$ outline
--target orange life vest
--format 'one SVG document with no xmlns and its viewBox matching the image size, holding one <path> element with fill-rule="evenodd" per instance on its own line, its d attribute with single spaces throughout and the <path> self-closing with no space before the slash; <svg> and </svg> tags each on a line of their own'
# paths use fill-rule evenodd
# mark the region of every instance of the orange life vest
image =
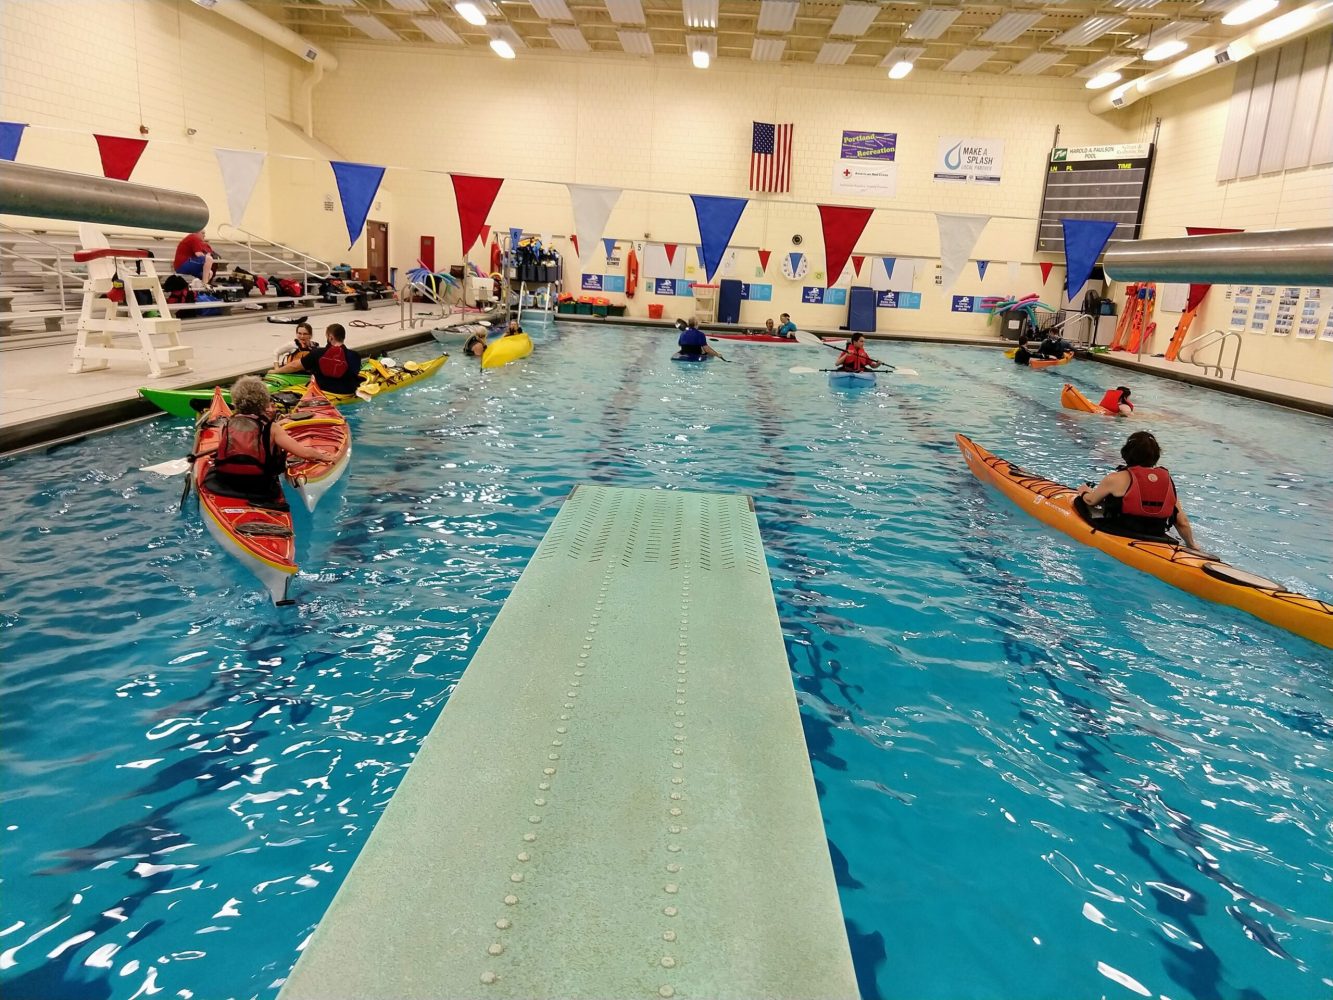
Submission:
<svg viewBox="0 0 1333 1000">
<path fill-rule="evenodd" d="M 1165 468 L 1132 466 L 1127 468 L 1131 478 L 1131 485 L 1121 500 L 1120 514 L 1130 516 L 1168 520 L 1174 517 L 1176 510 L 1176 494 L 1170 474 Z"/>
<path fill-rule="evenodd" d="M 218 447 L 214 457 L 214 470 L 230 476 L 249 477 L 274 476 L 277 464 L 270 438 L 271 423 L 268 419 L 248 414 L 234 414 L 228 418 L 220 436 Z"/>
<path fill-rule="evenodd" d="M 625 291 L 627 298 L 634 298 L 639 278 L 639 262 L 632 245 L 627 256 Z"/>
</svg>

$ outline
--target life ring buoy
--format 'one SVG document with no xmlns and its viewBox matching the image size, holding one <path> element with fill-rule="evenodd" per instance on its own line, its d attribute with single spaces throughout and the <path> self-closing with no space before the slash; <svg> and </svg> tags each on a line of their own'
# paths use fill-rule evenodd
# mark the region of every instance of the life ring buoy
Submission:
<svg viewBox="0 0 1333 1000">
<path fill-rule="evenodd" d="M 625 289 L 627 298 L 633 298 L 637 289 L 637 285 L 639 278 L 639 261 L 632 246 L 627 256 Z"/>
<path fill-rule="evenodd" d="M 492 273 L 501 271 L 502 253 L 498 240 L 492 244 L 490 258 L 490 270 Z"/>
</svg>

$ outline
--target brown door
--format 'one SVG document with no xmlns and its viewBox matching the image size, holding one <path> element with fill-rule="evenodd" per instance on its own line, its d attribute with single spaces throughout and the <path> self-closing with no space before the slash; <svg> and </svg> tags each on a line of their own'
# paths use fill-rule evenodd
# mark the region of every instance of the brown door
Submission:
<svg viewBox="0 0 1333 1000">
<path fill-rule="evenodd" d="M 368 220 L 366 224 L 366 229 L 368 237 L 367 248 L 367 270 L 370 276 L 377 278 L 382 282 L 388 283 L 388 227 L 386 223 Z"/>
<path fill-rule="evenodd" d="M 424 235 L 420 237 L 420 255 L 419 260 L 420 264 L 430 271 L 434 272 L 435 268 L 435 240 L 434 236 L 428 236 Z"/>
</svg>

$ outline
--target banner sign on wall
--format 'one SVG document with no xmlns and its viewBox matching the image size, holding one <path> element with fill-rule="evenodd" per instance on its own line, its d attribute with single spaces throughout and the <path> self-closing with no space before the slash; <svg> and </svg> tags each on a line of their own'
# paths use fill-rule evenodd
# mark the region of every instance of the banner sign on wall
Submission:
<svg viewBox="0 0 1333 1000">
<path fill-rule="evenodd" d="M 892 198 L 896 192 L 896 133 L 853 131 L 844 130 L 842 134 L 840 157 L 834 167 L 832 179 L 832 192 L 845 194 L 866 194 Z"/>
<path fill-rule="evenodd" d="M 808 304 L 845 305 L 847 293 L 846 288 L 826 288 L 818 286 L 803 286 L 801 302 Z"/>
<path fill-rule="evenodd" d="M 894 290 L 885 290 L 878 293 L 877 298 L 877 308 L 921 309 L 921 293 L 908 291 Z"/>
<path fill-rule="evenodd" d="M 616 275 L 608 274 L 603 277 L 603 291 L 610 292 L 625 293 L 625 277 L 622 275 Z"/>
<path fill-rule="evenodd" d="M 951 312 L 972 312 L 974 309 L 974 297 L 969 295 L 953 295 L 951 298 Z"/>
<path fill-rule="evenodd" d="M 582 275 L 582 284 L 581 286 L 583 290 L 598 291 L 603 291 L 603 275 L 586 273 Z"/>
<path fill-rule="evenodd" d="M 759 301 L 772 301 L 772 284 L 764 284 L 742 283 L 741 290 L 741 297 L 744 300 Z"/>
<path fill-rule="evenodd" d="M 939 138 L 933 176 L 935 181 L 958 182 L 995 183 L 1000 182 L 1004 142 L 999 139 L 948 136 Z"/>
<path fill-rule="evenodd" d="M 653 294 L 663 296 L 692 296 L 693 292 L 690 287 L 691 282 L 685 279 L 657 278 L 653 284 Z"/>
</svg>

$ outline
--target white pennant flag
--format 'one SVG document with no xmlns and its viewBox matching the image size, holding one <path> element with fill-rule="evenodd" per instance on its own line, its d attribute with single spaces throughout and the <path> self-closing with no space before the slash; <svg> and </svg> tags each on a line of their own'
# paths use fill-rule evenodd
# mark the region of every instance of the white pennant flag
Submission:
<svg viewBox="0 0 1333 1000">
<path fill-rule="evenodd" d="M 982 231 L 990 219 L 987 215 L 961 215 L 936 213 L 940 239 L 942 278 L 941 291 L 947 293 L 958 277 L 966 263 Z"/>
<path fill-rule="evenodd" d="M 621 189 L 585 185 L 567 184 L 570 194 L 581 262 L 588 260 L 590 255 L 601 248 L 601 242 L 610 215 L 621 193 Z"/>
<path fill-rule="evenodd" d="M 236 227 L 240 226 L 263 167 L 266 153 L 260 152 L 215 148 L 214 152 L 219 164 L 224 184 L 231 224 Z"/>
<path fill-rule="evenodd" d="M 1020 261 L 1007 261 L 1008 274 L 1007 274 L 1009 286 L 1011 291 L 1016 291 L 1020 275 Z"/>
</svg>

